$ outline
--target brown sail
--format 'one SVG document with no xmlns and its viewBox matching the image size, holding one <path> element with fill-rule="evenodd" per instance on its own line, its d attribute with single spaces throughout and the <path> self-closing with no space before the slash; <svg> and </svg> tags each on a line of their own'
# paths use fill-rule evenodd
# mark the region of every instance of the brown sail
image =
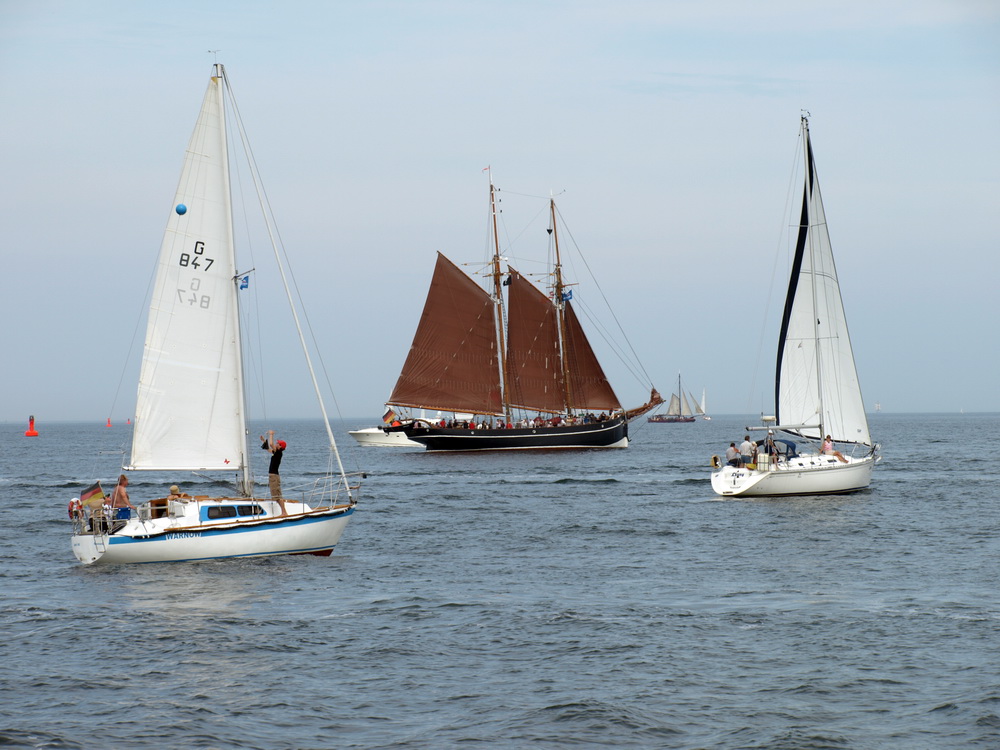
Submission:
<svg viewBox="0 0 1000 750">
<path fill-rule="evenodd" d="M 569 408 L 582 411 L 615 410 L 622 408 L 598 361 L 575 313 L 571 303 L 567 301 L 565 305 L 565 338 L 564 345 L 569 377 Z"/>
<path fill-rule="evenodd" d="M 387 403 L 398 406 L 480 414 L 503 414 L 493 300 L 485 291 L 442 254 L 438 253 L 434 274 L 418 327 L 398 381 Z"/>
<path fill-rule="evenodd" d="M 556 309 L 551 300 L 511 267 L 508 289 L 507 368 L 508 377 L 507 398 L 510 406 L 543 412 L 558 413 L 565 411 L 563 380 L 559 346 Z"/>
</svg>

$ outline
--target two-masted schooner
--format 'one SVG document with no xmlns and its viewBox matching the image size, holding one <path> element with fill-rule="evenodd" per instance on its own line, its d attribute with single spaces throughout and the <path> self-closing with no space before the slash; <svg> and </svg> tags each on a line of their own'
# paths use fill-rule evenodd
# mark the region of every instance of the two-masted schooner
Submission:
<svg viewBox="0 0 1000 750">
<path fill-rule="evenodd" d="M 651 423 L 692 423 L 696 421 L 696 415 L 705 417 L 704 406 L 698 402 L 690 392 L 686 395 L 681 385 L 681 378 L 679 373 L 677 392 L 672 394 L 665 413 L 652 415 L 646 420 Z"/>
<path fill-rule="evenodd" d="M 497 191 L 490 180 L 490 206 L 493 252 L 489 267 L 489 289 L 485 289 L 439 252 L 431 285 L 414 339 L 398 380 L 387 404 L 404 411 L 415 409 L 441 413 L 441 417 L 403 420 L 395 429 L 431 450 L 472 450 L 628 447 L 628 422 L 663 402 L 652 386 L 649 402 L 632 409 L 623 409 L 588 340 L 571 302 L 574 291 L 563 280 L 554 200 L 549 199 L 550 234 L 554 249 L 550 297 L 509 264 L 503 269 L 497 226 Z"/>
</svg>

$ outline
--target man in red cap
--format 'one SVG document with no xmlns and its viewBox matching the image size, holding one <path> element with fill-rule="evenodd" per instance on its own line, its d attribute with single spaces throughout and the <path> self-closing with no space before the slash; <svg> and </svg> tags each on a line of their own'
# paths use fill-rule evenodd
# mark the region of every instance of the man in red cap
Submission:
<svg viewBox="0 0 1000 750">
<path fill-rule="evenodd" d="M 282 517 L 287 514 L 281 491 L 279 468 L 287 443 L 283 440 L 274 441 L 274 430 L 269 430 L 267 440 L 261 434 L 262 449 L 267 450 L 271 453 L 269 468 L 269 487 L 271 498 L 279 503 Z"/>
</svg>

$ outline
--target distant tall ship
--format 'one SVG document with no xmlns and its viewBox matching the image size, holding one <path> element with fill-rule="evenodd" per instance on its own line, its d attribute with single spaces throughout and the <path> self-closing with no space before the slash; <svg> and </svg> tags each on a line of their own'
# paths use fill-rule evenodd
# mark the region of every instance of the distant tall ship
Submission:
<svg viewBox="0 0 1000 750">
<path fill-rule="evenodd" d="M 679 373 L 677 392 L 672 394 L 666 412 L 662 414 L 656 414 L 649 417 L 647 421 L 651 423 L 688 423 L 696 421 L 696 416 L 701 416 L 706 419 L 704 408 L 704 392 L 701 405 L 691 394 L 685 395 L 681 385 L 681 377 Z"/>
</svg>

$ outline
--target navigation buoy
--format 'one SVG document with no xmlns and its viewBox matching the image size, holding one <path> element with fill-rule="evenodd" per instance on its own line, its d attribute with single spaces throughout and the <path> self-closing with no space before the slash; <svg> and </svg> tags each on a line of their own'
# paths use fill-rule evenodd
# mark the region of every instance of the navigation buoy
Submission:
<svg viewBox="0 0 1000 750">
<path fill-rule="evenodd" d="M 25 432 L 25 436 L 29 437 L 33 437 L 38 436 L 38 432 L 35 429 L 35 419 L 32 414 L 29 418 L 29 429 Z"/>
<path fill-rule="evenodd" d="M 107 427 L 111 428 L 111 421 L 110 416 L 107 420 L 106 428 Z"/>
<path fill-rule="evenodd" d="M 175 210 L 178 215 L 184 215 L 188 209 L 185 204 L 181 203 L 176 206 Z"/>
</svg>

